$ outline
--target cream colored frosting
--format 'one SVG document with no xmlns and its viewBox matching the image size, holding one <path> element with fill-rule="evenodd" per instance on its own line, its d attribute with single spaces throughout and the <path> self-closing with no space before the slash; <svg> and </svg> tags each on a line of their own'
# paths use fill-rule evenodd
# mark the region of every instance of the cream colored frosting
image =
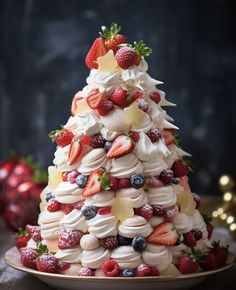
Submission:
<svg viewBox="0 0 236 290">
<path fill-rule="evenodd" d="M 100 246 L 99 241 L 99 240 L 95 235 L 91 234 L 86 234 L 82 236 L 80 240 L 80 246 L 82 249 L 83 250 L 87 250 L 89 251 L 97 249 Z"/>
<path fill-rule="evenodd" d="M 96 269 L 101 267 L 105 261 L 106 261 L 110 258 L 111 254 L 110 251 L 106 250 L 102 247 L 97 248 L 97 249 L 89 251 L 85 250 L 83 250 L 82 254 L 81 263 L 84 267 L 88 267 L 92 269 Z"/>
<path fill-rule="evenodd" d="M 100 119 L 101 122 L 108 130 L 112 131 L 125 133 L 129 131 L 130 127 L 130 125 L 124 122 L 124 112 L 122 109 L 118 108 L 115 109 L 110 112 L 110 113 L 105 116 L 101 116 Z"/>
<path fill-rule="evenodd" d="M 169 169 L 173 165 L 174 161 L 178 159 L 182 159 L 185 155 L 186 156 L 190 157 L 191 155 L 174 144 L 172 144 L 168 146 L 169 149 L 171 153 L 166 159 L 165 157 L 166 164 L 167 162 Z"/>
<path fill-rule="evenodd" d="M 81 174 L 88 175 L 89 175 L 90 172 L 95 170 L 101 167 L 105 167 L 109 172 L 110 167 L 110 163 L 111 161 L 106 158 L 106 154 L 103 148 L 97 148 L 92 150 L 88 153 L 81 159 L 81 163 L 79 167 L 78 166 L 78 170 Z"/>
<path fill-rule="evenodd" d="M 105 127 L 104 126 L 101 130 L 101 132 L 100 132 L 104 139 L 109 140 L 107 141 L 112 141 L 121 133 L 114 131 L 112 131 L 110 130 Z"/>
<path fill-rule="evenodd" d="M 93 205 L 97 207 L 102 207 L 111 206 L 113 202 L 114 194 L 114 192 L 112 191 L 102 191 L 98 193 L 91 196 L 87 198 L 86 198 L 84 203 L 87 205 Z"/>
<path fill-rule="evenodd" d="M 52 240 L 58 237 L 58 235 L 61 229 L 60 222 L 60 220 L 64 217 L 64 213 L 62 211 L 50 212 L 46 210 L 45 210 L 39 214 L 38 224 L 40 225 L 41 231 L 41 235 L 43 239 L 47 239 Z"/>
<path fill-rule="evenodd" d="M 92 69 L 89 76 L 86 80 L 90 88 L 90 89 L 101 88 L 110 88 L 111 86 L 118 85 L 121 81 L 119 71 L 115 72 L 105 72 L 93 69 Z"/>
<path fill-rule="evenodd" d="M 143 166 L 143 174 L 146 176 L 156 176 L 160 175 L 160 173 L 164 170 L 168 169 L 168 165 L 167 164 L 163 158 L 157 158 L 148 161 L 142 162 Z"/>
<path fill-rule="evenodd" d="M 193 224 L 192 220 L 189 216 L 184 213 L 179 212 L 175 218 L 174 219 L 173 223 L 176 228 L 182 233 L 186 233 L 192 230 L 193 228 Z"/>
<path fill-rule="evenodd" d="M 137 189 L 130 187 L 131 188 L 126 188 L 118 190 L 116 193 L 116 197 L 120 198 L 121 199 L 127 200 L 132 207 L 135 208 L 141 207 L 143 205 L 147 203 L 148 203 L 148 199 L 144 190 L 142 189 L 144 188 Z"/>
<path fill-rule="evenodd" d="M 164 187 L 154 188 L 147 188 L 147 196 L 150 204 L 158 204 L 162 205 L 166 207 L 170 207 L 176 204 L 177 200 L 177 197 L 175 192 L 174 191 L 172 186 L 162 186 Z"/>
<path fill-rule="evenodd" d="M 172 258 L 172 263 L 176 265 L 177 265 L 180 257 L 185 253 L 189 253 L 191 249 L 187 246 L 184 244 L 182 243 L 176 246 L 170 246 L 169 249 L 171 251 L 173 259 Z"/>
<path fill-rule="evenodd" d="M 82 213 L 81 210 L 73 209 L 71 212 L 64 216 L 60 223 L 61 226 L 66 229 L 75 229 L 84 232 L 84 233 L 87 232 L 87 227 L 85 218 Z"/>
<path fill-rule="evenodd" d="M 127 178 L 136 173 L 141 173 L 143 168 L 141 163 L 138 159 L 134 153 L 130 153 L 122 157 L 114 159 L 112 159 L 112 166 L 110 171 L 111 175 L 112 175 L 118 178 Z"/>
<path fill-rule="evenodd" d="M 76 247 L 78 248 L 72 248 L 68 249 L 58 250 L 55 256 L 60 262 L 75 263 L 79 263 L 81 261 L 82 251 L 80 247 Z"/>
<path fill-rule="evenodd" d="M 149 265 L 157 267 L 158 270 L 161 271 L 165 270 L 169 265 L 172 261 L 172 255 L 171 253 L 166 246 L 159 245 L 147 244 L 146 248 L 145 249 L 142 253 L 142 257 L 143 261 Z"/>
<path fill-rule="evenodd" d="M 137 268 L 142 262 L 141 256 L 139 252 L 134 251 L 134 249 L 130 246 L 119 246 L 112 251 L 111 258 L 115 260 L 119 265 L 121 269 L 130 268 Z"/>
<path fill-rule="evenodd" d="M 59 202 L 64 204 L 68 204 L 77 202 L 82 200 L 85 198 L 82 196 L 82 192 L 83 190 L 79 188 L 78 187 L 76 183 L 63 182 L 62 181 L 54 191 L 55 199 Z"/>
<path fill-rule="evenodd" d="M 113 236 L 117 235 L 117 219 L 112 214 L 102 215 L 97 214 L 96 216 L 91 219 L 87 220 L 88 231 L 93 234 L 97 237 L 100 238 L 104 238 L 109 236 Z"/>
<path fill-rule="evenodd" d="M 149 221 L 150 225 L 153 227 L 155 227 L 162 223 L 164 220 L 164 219 L 165 218 L 161 217 L 154 216 L 150 218 Z"/>
<path fill-rule="evenodd" d="M 158 143 L 152 143 L 150 139 L 144 132 L 140 132 L 140 136 L 138 142 L 136 142 L 135 146 L 134 151 L 139 159 L 142 161 L 147 161 L 152 159 L 157 158 L 158 150 Z"/>
<path fill-rule="evenodd" d="M 207 239 L 208 235 L 206 224 L 202 216 L 198 210 L 195 210 L 193 216 L 192 215 L 193 227 L 195 229 L 199 229 L 202 233 L 203 236 L 202 237 L 203 239 Z"/>
<path fill-rule="evenodd" d="M 54 165 L 61 171 L 68 171 L 76 169 L 78 167 L 79 163 L 78 161 L 74 163 L 71 165 L 69 165 L 68 158 L 69 153 L 70 145 L 68 145 L 64 147 L 60 147 L 58 146 L 56 151 L 54 154 L 55 157 L 53 161 Z"/>
<path fill-rule="evenodd" d="M 118 234 L 125 237 L 132 238 L 136 237 L 137 236 L 146 237 L 150 235 L 153 230 L 151 226 L 147 221 L 146 219 L 141 216 L 133 215 L 135 216 L 126 219 L 119 224 L 118 229 Z"/>
<path fill-rule="evenodd" d="M 154 128 L 155 127 L 153 123 L 150 118 L 150 117 L 146 112 L 145 114 L 144 112 L 143 117 L 140 121 L 138 125 L 134 126 L 135 125 L 131 126 L 131 130 L 137 132 L 142 132 L 147 133 L 149 130 Z"/>
</svg>

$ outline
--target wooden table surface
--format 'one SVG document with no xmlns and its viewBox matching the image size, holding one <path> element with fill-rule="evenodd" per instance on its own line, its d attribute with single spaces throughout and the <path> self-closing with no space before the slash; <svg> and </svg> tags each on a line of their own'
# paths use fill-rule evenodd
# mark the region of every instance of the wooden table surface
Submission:
<svg viewBox="0 0 236 290">
<path fill-rule="evenodd" d="M 33 276 L 24 273 L 7 266 L 4 261 L 4 253 L 14 245 L 14 241 L 12 237 L 13 232 L 8 229 L 4 224 L 0 216 L 0 290 L 48 290 L 53 289 L 52 287 L 48 286 Z M 225 290 L 236 289 L 236 266 L 226 271 L 215 276 L 210 277 L 206 280 L 193 288 L 191 290 Z"/>
</svg>

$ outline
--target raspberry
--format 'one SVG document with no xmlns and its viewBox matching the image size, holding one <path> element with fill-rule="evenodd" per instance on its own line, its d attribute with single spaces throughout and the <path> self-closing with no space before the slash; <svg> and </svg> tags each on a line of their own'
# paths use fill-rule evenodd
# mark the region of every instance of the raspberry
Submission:
<svg viewBox="0 0 236 290">
<path fill-rule="evenodd" d="M 127 47 L 122 47 L 116 52 L 115 57 L 116 60 L 119 66 L 123 69 L 127 69 L 131 66 L 134 65 L 137 59 L 137 54 L 133 48 Z"/>
<path fill-rule="evenodd" d="M 91 137 L 87 135 L 82 135 L 81 137 L 80 135 L 80 140 L 83 145 L 89 145 L 90 143 L 90 141 Z"/>
<path fill-rule="evenodd" d="M 112 176 L 110 178 L 111 187 L 110 185 L 110 190 L 111 190 L 115 191 L 119 189 L 118 179 L 116 177 Z"/>
<path fill-rule="evenodd" d="M 131 94 L 132 98 L 130 98 L 134 101 L 138 99 L 139 99 L 143 98 L 144 94 L 143 91 L 139 90 L 140 89 L 136 89 L 132 91 Z"/>
<path fill-rule="evenodd" d="M 143 217 L 147 220 L 149 220 L 153 215 L 153 208 L 152 206 L 148 204 L 144 204 L 144 205 L 136 209 L 135 212 L 136 214 Z"/>
<path fill-rule="evenodd" d="M 145 238 L 138 236 L 139 237 L 134 237 L 132 241 L 132 244 L 131 245 L 135 251 L 140 252 L 144 250 L 147 244 L 146 240 L 145 239 Z"/>
<path fill-rule="evenodd" d="M 117 262 L 111 259 L 110 259 L 105 262 L 104 263 L 102 266 L 102 270 L 105 275 L 109 277 L 116 277 L 120 276 L 121 269 L 120 268 Z"/>
<path fill-rule="evenodd" d="M 162 205 L 158 204 L 154 204 L 152 205 L 153 209 L 153 215 L 159 217 L 164 217 L 166 214 L 166 208 Z"/>
<path fill-rule="evenodd" d="M 161 135 L 158 129 L 152 129 L 148 131 L 147 134 L 147 135 L 150 139 L 152 143 L 154 143 L 158 142 L 158 141 L 161 137 Z"/>
<path fill-rule="evenodd" d="M 99 115 L 104 116 L 108 114 L 108 113 L 114 109 L 114 106 L 112 102 L 108 100 L 103 100 L 103 102 L 102 100 L 97 108 L 97 112 L 98 110 Z"/>
<path fill-rule="evenodd" d="M 172 222 L 175 218 L 178 212 L 178 206 L 175 206 L 174 208 L 166 210 L 166 214 L 165 214 L 164 218 L 166 222 Z"/>
<path fill-rule="evenodd" d="M 47 210 L 50 212 L 55 212 L 59 210 L 60 210 L 60 204 L 57 200 L 53 198 L 54 199 L 50 199 L 47 206 Z"/>
<path fill-rule="evenodd" d="M 30 235 L 32 239 L 36 242 L 38 242 L 42 240 L 40 226 L 37 226 L 27 225 L 26 228 Z"/>
<path fill-rule="evenodd" d="M 19 250 L 21 263 L 23 264 L 23 266 L 34 269 L 37 269 L 36 263 L 36 259 L 37 259 L 39 255 L 37 251 L 35 249 L 24 247 L 26 248 L 22 248 Z"/>
<path fill-rule="evenodd" d="M 154 101 L 157 105 L 161 100 L 161 95 L 157 92 L 153 92 L 149 94 L 149 96 L 153 102 Z"/>
<path fill-rule="evenodd" d="M 138 105 L 139 109 L 145 112 L 147 112 L 149 108 L 149 106 L 146 100 L 142 99 L 137 99 L 136 102 Z"/>
<path fill-rule="evenodd" d="M 151 272 L 151 267 L 146 264 L 143 263 L 141 264 L 137 267 L 136 274 L 139 277 L 150 276 L 152 271 Z"/>
<path fill-rule="evenodd" d="M 104 248 L 108 250 L 112 250 L 118 246 L 118 242 L 117 237 L 113 236 L 109 236 L 111 237 L 106 237 L 104 240 Z"/>
<path fill-rule="evenodd" d="M 90 142 L 90 146 L 93 148 L 103 148 L 106 142 L 106 141 L 101 134 L 96 134 L 92 136 Z"/>
<path fill-rule="evenodd" d="M 119 189 L 127 188 L 131 187 L 130 180 L 129 178 L 122 178 L 118 180 L 118 183 Z"/>
<path fill-rule="evenodd" d="M 75 247 L 79 245 L 80 241 L 81 238 L 83 234 L 78 230 L 64 230 L 60 232 L 58 241 L 58 245 L 59 249 L 67 249 Z"/>
<path fill-rule="evenodd" d="M 170 184 L 172 182 L 173 174 L 172 170 L 165 170 L 163 171 L 162 171 L 159 177 L 160 180 L 166 185 Z"/>
<path fill-rule="evenodd" d="M 156 188 L 163 187 L 164 185 L 164 184 L 158 177 L 152 176 L 154 177 L 150 177 L 146 178 L 146 183 L 147 187 L 155 188 L 156 186 Z"/>
<path fill-rule="evenodd" d="M 190 232 L 194 235 L 194 237 L 197 241 L 201 239 L 202 239 L 202 232 L 198 229 L 194 229 Z"/>
<path fill-rule="evenodd" d="M 78 210 L 82 210 L 81 209 L 83 205 L 83 201 L 80 201 L 73 204 L 74 209 Z"/>
<path fill-rule="evenodd" d="M 184 239 L 183 242 L 186 246 L 191 247 L 195 247 L 197 242 L 196 241 L 196 240 L 193 233 L 189 232 L 183 234 Z"/>
<path fill-rule="evenodd" d="M 44 254 L 38 258 L 36 262 L 37 266 L 37 270 L 43 272 L 53 273 L 57 273 L 58 271 L 58 262 L 55 256 L 51 254 Z"/>
<path fill-rule="evenodd" d="M 200 196 L 194 193 L 193 196 L 194 200 L 196 204 L 196 209 L 199 209 L 200 205 Z"/>
<path fill-rule="evenodd" d="M 73 204 L 61 204 L 61 208 L 66 215 L 70 213 L 74 208 Z"/>
<path fill-rule="evenodd" d="M 79 272 L 78 275 L 81 276 L 95 276 L 95 274 L 93 270 L 89 268 L 85 267 L 82 267 Z"/>
<path fill-rule="evenodd" d="M 59 272 L 63 272 L 70 268 L 70 264 L 66 262 L 58 262 L 58 270 Z"/>
<path fill-rule="evenodd" d="M 132 140 L 134 142 L 138 142 L 140 138 L 140 134 L 137 132 L 132 132 L 132 130 L 129 134 L 129 136 Z"/>
<path fill-rule="evenodd" d="M 63 172 L 62 177 L 63 181 L 67 181 L 71 183 L 75 183 L 76 181 L 76 179 L 79 174 L 80 173 L 76 170 L 71 170 L 73 171 L 67 171 Z"/>
</svg>

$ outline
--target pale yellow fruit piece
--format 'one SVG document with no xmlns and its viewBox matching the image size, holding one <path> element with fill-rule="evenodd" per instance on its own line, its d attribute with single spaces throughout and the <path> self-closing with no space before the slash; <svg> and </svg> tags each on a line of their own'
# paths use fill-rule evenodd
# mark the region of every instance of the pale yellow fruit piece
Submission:
<svg viewBox="0 0 236 290">
<path fill-rule="evenodd" d="M 58 245 L 58 239 L 50 240 L 45 239 L 44 241 L 43 239 L 43 245 L 44 243 L 47 247 L 50 253 L 51 252 L 55 253 L 59 250 Z"/>
<path fill-rule="evenodd" d="M 48 169 L 48 187 L 53 190 L 54 188 L 55 190 L 62 181 L 63 181 L 62 178 L 62 173 L 54 166 L 49 166 Z"/>
<path fill-rule="evenodd" d="M 180 206 L 181 212 L 187 214 L 187 215 L 192 216 L 194 213 L 195 207 L 196 205 L 192 194 L 191 191 L 187 190 L 181 191 L 183 192 L 178 193 L 177 197 L 177 201 Z"/>
<path fill-rule="evenodd" d="M 112 213 L 118 220 L 122 221 L 130 217 L 134 216 L 134 211 L 131 204 L 126 200 L 118 198 L 114 198 L 112 206 Z"/>
<path fill-rule="evenodd" d="M 143 118 L 145 113 L 141 110 L 139 108 L 137 103 L 135 102 L 128 107 L 124 109 L 124 119 L 125 123 L 129 124 L 134 127 L 138 127 L 141 122 Z"/>
<path fill-rule="evenodd" d="M 172 277 L 177 276 L 182 274 L 180 272 L 174 264 L 170 264 L 165 270 L 160 273 L 160 276 L 170 276 Z"/>
<path fill-rule="evenodd" d="M 97 58 L 98 67 L 98 71 L 105 72 L 113 72 L 117 70 L 118 69 L 118 65 L 116 60 L 114 56 L 114 52 L 111 50 L 109 50 L 105 55 Z"/>
<path fill-rule="evenodd" d="M 92 110 L 89 106 L 87 102 L 86 98 L 82 98 L 84 99 L 79 100 L 76 102 L 76 106 L 75 115 L 83 114 L 86 111 L 90 111 Z"/>
</svg>

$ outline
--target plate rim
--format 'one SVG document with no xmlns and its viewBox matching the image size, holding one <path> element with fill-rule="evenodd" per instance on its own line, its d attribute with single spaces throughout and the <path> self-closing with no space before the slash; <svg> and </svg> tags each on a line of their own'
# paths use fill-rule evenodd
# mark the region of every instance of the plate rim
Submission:
<svg viewBox="0 0 236 290">
<path fill-rule="evenodd" d="M 16 247 L 13 247 L 6 251 L 4 256 L 4 260 L 7 265 L 17 270 L 38 276 L 42 276 L 46 277 L 55 278 L 74 280 L 79 280 L 85 282 L 90 282 L 94 281 L 99 282 L 116 282 L 130 283 L 143 281 L 162 282 L 179 281 L 196 278 L 207 277 L 227 270 L 234 266 L 235 262 L 235 257 L 230 251 L 229 254 L 227 265 L 221 267 L 214 270 L 198 272 L 193 273 L 189 274 L 184 274 L 176 276 L 162 276 L 140 277 L 108 277 L 90 276 L 92 277 L 79 276 L 65 275 L 57 273 L 50 273 L 42 272 L 25 267 L 20 265 L 16 262 L 12 262 L 10 255 L 14 253 L 19 255 L 18 251 Z"/>
</svg>

